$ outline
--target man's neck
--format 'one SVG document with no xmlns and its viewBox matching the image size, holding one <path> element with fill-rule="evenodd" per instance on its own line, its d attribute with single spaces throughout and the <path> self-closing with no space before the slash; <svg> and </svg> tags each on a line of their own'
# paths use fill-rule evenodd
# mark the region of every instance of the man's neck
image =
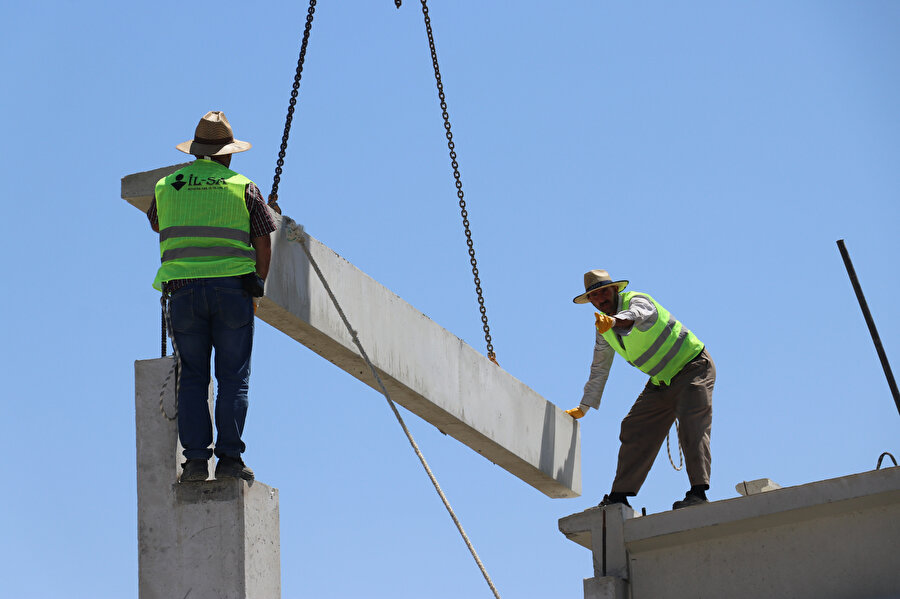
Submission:
<svg viewBox="0 0 900 599">
<path fill-rule="evenodd" d="M 229 153 L 228 155 L 218 156 L 196 156 L 196 158 L 215 162 L 227 168 L 230 166 L 230 160 L 231 156 Z"/>
</svg>

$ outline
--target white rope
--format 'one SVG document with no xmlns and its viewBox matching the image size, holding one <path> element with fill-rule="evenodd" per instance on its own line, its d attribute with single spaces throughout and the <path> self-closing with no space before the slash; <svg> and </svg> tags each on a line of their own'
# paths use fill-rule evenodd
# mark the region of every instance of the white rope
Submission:
<svg viewBox="0 0 900 599">
<path fill-rule="evenodd" d="M 307 238 L 303 231 L 302 225 L 296 223 L 287 217 L 283 217 L 286 222 L 287 234 L 286 239 L 299 242 L 345 325 L 360 353 L 375 378 L 381 392 L 384 396 L 442 501 L 495 597 L 500 599 L 500 596 L 484 566 L 440 486 L 436 478 L 389 394 L 376 369 L 370 360 L 354 330 L 311 253 L 306 242 Z"/>
<path fill-rule="evenodd" d="M 671 455 L 669 440 L 671 429 L 667 432 L 666 442 L 667 448 L 667 452 L 670 463 L 676 472 L 682 470 L 683 464 L 684 464 L 682 450 L 680 442 L 680 430 L 678 421 L 676 418 L 675 423 L 676 435 L 678 443 L 679 466 L 675 466 L 674 462 Z"/>
</svg>

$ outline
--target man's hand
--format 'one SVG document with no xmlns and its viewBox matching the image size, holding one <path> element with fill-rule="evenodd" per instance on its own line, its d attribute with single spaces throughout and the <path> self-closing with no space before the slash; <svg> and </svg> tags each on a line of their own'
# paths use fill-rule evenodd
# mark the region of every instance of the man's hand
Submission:
<svg viewBox="0 0 900 599">
<path fill-rule="evenodd" d="M 585 413 L 580 406 L 566 411 L 566 413 L 575 419 L 579 419 L 583 417 Z"/>
<path fill-rule="evenodd" d="M 598 333 L 602 334 L 606 332 L 612 328 L 615 324 L 615 318 L 604 314 L 596 313 L 595 311 L 595 316 L 596 320 L 595 325 L 597 329 Z"/>
</svg>

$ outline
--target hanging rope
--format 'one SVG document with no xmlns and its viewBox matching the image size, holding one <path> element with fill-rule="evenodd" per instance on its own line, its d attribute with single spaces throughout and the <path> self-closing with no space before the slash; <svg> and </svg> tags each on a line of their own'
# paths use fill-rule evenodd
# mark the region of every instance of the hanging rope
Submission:
<svg viewBox="0 0 900 599">
<path fill-rule="evenodd" d="M 487 357 L 497 365 L 496 355 L 494 352 L 478 270 L 473 241 L 469 225 L 468 217 L 455 146 L 453 139 L 445 95 L 442 82 L 430 18 L 426 0 L 421 0 L 422 8 L 440 103 L 455 182 L 472 270 L 486 344 Z"/>
<path fill-rule="evenodd" d="M 484 566 L 444 493 L 391 397 L 375 367 L 370 360 L 357 335 L 357 331 L 353 329 L 348 319 L 314 258 L 307 244 L 307 238 L 301 226 L 284 216 L 287 240 L 299 242 L 309 261 L 341 318 L 360 354 L 366 363 L 401 427 L 458 530 L 492 592 L 496 598 L 501 598 Z"/>
<path fill-rule="evenodd" d="M 279 186 L 294 112 L 296 104 L 311 28 L 315 11 L 316 0 L 310 0 L 301 46 L 286 117 L 285 125 L 279 152 L 271 191 L 268 198 L 268 206 L 279 214 L 283 213 L 277 203 Z"/>
<path fill-rule="evenodd" d="M 683 464 L 683 456 L 680 441 L 680 430 L 678 421 L 676 418 L 675 422 L 676 434 L 678 442 L 679 465 L 675 466 L 674 462 L 671 455 L 670 448 L 670 444 L 669 440 L 671 428 L 667 434 L 666 442 L 668 458 L 673 468 L 677 471 L 682 470 Z"/>
</svg>

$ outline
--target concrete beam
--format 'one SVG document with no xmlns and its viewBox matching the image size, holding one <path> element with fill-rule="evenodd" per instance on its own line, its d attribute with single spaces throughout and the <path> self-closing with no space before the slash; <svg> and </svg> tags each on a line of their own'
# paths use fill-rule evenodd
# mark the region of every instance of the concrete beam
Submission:
<svg viewBox="0 0 900 599">
<path fill-rule="evenodd" d="M 132 174 L 121 179 L 121 197 L 144 213 L 148 210 L 154 195 L 155 184 L 163 177 L 185 166 L 190 163 L 180 163 L 180 164 L 163 167 L 149 171 Z"/>
<path fill-rule="evenodd" d="M 364 362 L 300 244 L 305 243 L 333 291 L 393 399 L 397 403 L 550 497 L 575 497 L 581 493 L 580 432 L 577 422 L 518 380 L 302 230 L 293 220 L 276 216 L 280 227 L 272 234 L 273 257 L 264 297 L 256 315 L 376 390 L 378 385 Z M 154 181 L 179 167 L 173 166 L 128 176 L 122 179 L 122 197 L 137 206 L 141 198 L 152 197 Z"/>
</svg>

